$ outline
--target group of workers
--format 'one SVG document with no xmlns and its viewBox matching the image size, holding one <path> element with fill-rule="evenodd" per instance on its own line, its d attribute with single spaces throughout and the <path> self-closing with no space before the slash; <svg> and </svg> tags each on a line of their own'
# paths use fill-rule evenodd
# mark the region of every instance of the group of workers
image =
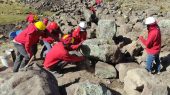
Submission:
<svg viewBox="0 0 170 95">
<path fill-rule="evenodd" d="M 13 41 L 15 46 L 17 50 L 17 57 L 14 63 L 13 72 L 18 72 L 19 69 L 25 67 L 29 61 L 31 57 L 35 55 L 37 50 L 36 49 L 37 43 L 39 43 L 39 40 L 42 40 L 46 48 L 46 51 L 44 51 L 43 55 L 45 58 L 43 65 L 45 69 L 52 71 L 56 71 L 57 69 L 62 68 L 69 63 L 80 62 L 85 60 L 86 58 L 83 56 L 78 56 L 69 54 L 69 51 L 78 50 L 82 44 L 87 38 L 87 33 L 86 31 L 87 25 L 85 21 L 81 21 L 76 29 L 71 32 L 71 34 L 63 34 L 59 26 L 56 22 L 52 21 L 53 22 L 49 22 L 48 18 L 44 18 L 42 21 L 38 21 L 38 17 L 36 14 L 30 13 L 26 19 L 27 22 L 29 23 L 27 27 L 15 37 Z M 155 18 L 153 17 L 150 17 L 146 18 L 145 23 L 147 26 L 148 34 L 148 38 L 144 40 L 143 36 L 139 36 L 139 40 L 145 45 L 145 48 L 147 52 L 146 64 L 146 68 L 150 74 L 153 70 L 153 61 L 157 62 L 156 63 L 156 70 L 159 75 L 160 73 L 161 68 L 160 63 L 159 56 L 161 49 L 161 35 L 159 27 Z M 94 8 L 90 10 L 94 11 Z M 51 45 L 54 44 L 53 46 Z"/>
<path fill-rule="evenodd" d="M 18 72 L 19 69 L 25 67 L 29 61 L 31 57 L 35 55 L 36 54 L 36 50 L 34 50 L 38 47 L 35 47 L 39 41 L 40 40 L 42 40 L 46 48 L 46 52 L 45 50 L 43 54 L 45 58 L 44 63 L 44 68 L 45 68 L 52 71 L 57 67 L 64 66 L 60 63 L 67 64 L 71 62 L 79 62 L 85 60 L 85 57 L 81 56 L 71 55 L 70 56 L 69 51 L 76 50 L 80 47 L 83 41 L 86 40 L 87 33 L 86 30 L 87 25 L 85 21 L 82 21 L 80 22 L 78 27 L 70 34 L 63 34 L 59 26 L 56 22 L 52 21 L 53 22 L 49 22 L 47 18 L 43 19 L 43 21 L 37 21 L 37 16 L 34 14 L 30 13 L 26 19 L 28 23 L 29 23 L 27 27 L 13 39 L 14 45 L 16 47 L 17 51 L 17 57 L 14 63 L 13 72 Z M 50 45 L 53 43 L 55 43 L 54 47 Z M 60 39 L 59 35 L 63 36 Z"/>
</svg>

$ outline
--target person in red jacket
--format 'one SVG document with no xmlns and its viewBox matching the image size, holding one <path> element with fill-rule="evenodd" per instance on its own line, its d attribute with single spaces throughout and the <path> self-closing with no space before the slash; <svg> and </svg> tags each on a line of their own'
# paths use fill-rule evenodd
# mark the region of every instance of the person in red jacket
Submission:
<svg viewBox="0 0 170 95">
<path fill-rule="evenodd" d="M 101 0 L 95 0 L 95 2 L 97 6 L 97 8 L 101 7 L 101 5 L 103 1 Z"/>
<path fill-rule="evenodd" d="M 33 23 L 38 20 L 38 16 L 34 14 L 33 14 L 31 11 L 27 17 L 26 16 L 26 21 L 29 23 Z"/>
<path fill-rule="evenodd" d="M 63 67 L 64 63 L 68 64 L 70 62 L 79 62 L 85 60 L 85 57 L 81 56 L 79 57 L 74 55 L 70 55 L 69 53 L 69 49 L 71 45 L 74 41 L 74 38 L 70 36 L 72 35 L 66 35 L 62 38 L 61 42 L 56 43 L 52 48 L 47 54 L 45 58 L 44 64 L 43 64 L 45 68 L 51 71 L 56 71 L 58 68 Z"/>
<path fill-rule="evenodd" d="M 45 45 L 47 50 L 43 52 L 45 53 L 43 55 L 44 57 L 51 48 L 52 48 L 51 44 L 57 41 L 59 41 L 59 35 L 60 33 L 62 37 L 63 33 L 62 33 L 60 28 L 56 22 L 51 22 L 47 27 L 45 31 L 46 32 L 46 36 L 48 37 L 43 38 L 44 45 Z"/>
<path fill-rule="evenodd" d="M 43 22 L 47 27 L 48 24 L 48 20 L 49 22 L 48 18 L 44 18 L 43 21 Z"/>
<path fill-rule="evenodd" d="M 160 68 L 161 70 L 160 63 L 159 54 L 161 50 L 161 35 L 160 31 L 159 26 L 158 26 L 156 21 L 155 18 L 151 17 L 147 17 L 149 18 L 146 18 L 145 23 L 147 25 L 148 33 L 148 38 L 145 40 L 142 35 L 141 37 L 140 35 L 139 39 L 145 46 L 146 47 L 147 55 L 146 63 L 147 63 L 146 69 L 151 73 L 152 71 L 152 67 L 154 59 L 155 60 L 157 67 L 157 71 L 159 75 L 160 73 Z"/>
<path fill-rule="evenodd" d="M 75 50 L 76 49 L 78 49 L 81 44 L 87 39 L 87 31 L 86 33 L 87 24 L 84 22 L 80 22 L 79 25 L 79 27 L 75 29 L 72 33 L 72 38 L 73 36 L 75 40 L 72 46 L 70 47 Z"/>
<path fill-rule="evenodd" d="M 14 63 L 13 73 L 14 72 L 16 72 L 20 69 L 18 68 L 22 68 L 25 67 L 29 60 L 32 56 L 33 54 L 31 50 L 31 47 L 36 44 L 38 43 L 39 39 L 39 37 L 44 35 L 45 34 L 41 31 L 44 31 L 46 27 L 43 22 L 39 21 L 39 22 L 34 23 L 36 24 L 29 24 L 27 28 L 22 31 L 19 35 L 17 35 L 13 41 L 18 53 L 17 57 Z"/>
</svg>

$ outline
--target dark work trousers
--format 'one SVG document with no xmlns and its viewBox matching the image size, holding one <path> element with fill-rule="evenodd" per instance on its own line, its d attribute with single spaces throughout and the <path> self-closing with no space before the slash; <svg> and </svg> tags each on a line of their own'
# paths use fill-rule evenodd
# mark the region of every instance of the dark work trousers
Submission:
<svg viewBox="0 0 170 95">
<path fill-rule="evenodd" d="M 18 44 L 14 42 L 14 46 L 16 47 L 18 55 L 17 53 L 17 55 L 16 59 L 14 63 L 13 72 L 18 72 L 19 68 L 22 68 L 26 66 L 30 58 L 29 57 L 29 56 L 26 51 L 23 45 L 19 44 Z"/>
<path fill-rule="evenodd" d="M 56 71 L 60 73 L 61 73 L 61 71 L 68 63 L 69 62 L 61 61 L 55 64 L 56 65 L 51 66 L 49 70 L 52 71 Z"/>
<path fill-rule="evenodd" d="M 33 54 L 35 56 L 38 50 L 37 45 L 38 44 L 35 44 L 31 46 L 31 51 Z"/>
</svg>

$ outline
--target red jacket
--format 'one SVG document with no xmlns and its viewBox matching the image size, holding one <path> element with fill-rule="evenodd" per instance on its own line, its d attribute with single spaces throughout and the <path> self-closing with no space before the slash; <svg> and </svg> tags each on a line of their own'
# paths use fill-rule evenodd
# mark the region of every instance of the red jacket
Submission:
<svg viewBox="0 0 170 95">
<path fill-rule="evenodd" d="M 58 42 L 58 43 L 54 45 L 52 49 L 48 52 L 45 58 L 44 65 L 45 68 L 50 68 L 56 64 L 58 64 L 59 61 L 74 62 L 79 62 L 85 59 L 83 56 L 79 57 L 75 56 L 69 54 L 68 50 L 65 49 L 63 43 L 62 42 Z"/>
<path fill-rule="evenodd" d="M 42 39 L 45 41 L 51 44 L 52 43 L 56 41 L 59 41 L 59 34 L 61 33 L 62 35 L 61 29 L 59 28 L 54 32 L 51 31 L 53 30 L 49 28 L 51 27 L 47 27 L 46 32 L 45 30 L 46 36 L 46 37 Z"/>
<path fill-rule="evenodd" d="M 30 23 L 34 23 L 35 22 L 34 18 L 34 14 L 30 14 L 26 17 L 26 21 Z"/>
<path fill-rule="evenodd" d="M 80 27 L 79 27 L 72 32 L 72 37 L 74 37 L 74 43 L 73 44 L 75 45 L 72 45 L 72 48 L 75 49 L 79 47 L 83 41 L 87 39 L 87 32 L 85 31 L 80 31 Z"/>
<path fill-rule="evenodd" d="M 96 11 L 92 5 L 90 8 L 90 10 L 94 15 L 96 12 Z"/>
<path fill-rule="evenodd" d="M 32 56 L 31 47 L 33 45 L 38 43 L 39 42 L 39 38 L 40 36 L 44 36 L 44 33 L 42 32 L 38 32 L 38 31 L 34 24 L 29 24 L 27 28 L 22 31 L 18 36 L 16 36 L 14 40 L 19 43 L 23 44 L 25 47 L 25 51 L 26 49 L 27 53 L 31 54 L 29 55 Z"/>
<path fill-rule="evenodd" d="M 148 38 L 146 40 L 142 37 L 139 38 L 144 45 L 146 46 L 146 50 L 148 54 L 153 54 L 154 55 L 159 53 L 161 49 L 161 35 L 160 31 L 157 27 L 157 25 L 153 25 L 149 27 L 148 32 Z"/>
<path fill-rule="evenodd" d="M 96 4 L 101 4 L 102 2 L 102 0 L 95 0 L 96 2 Z"/>
</svg>

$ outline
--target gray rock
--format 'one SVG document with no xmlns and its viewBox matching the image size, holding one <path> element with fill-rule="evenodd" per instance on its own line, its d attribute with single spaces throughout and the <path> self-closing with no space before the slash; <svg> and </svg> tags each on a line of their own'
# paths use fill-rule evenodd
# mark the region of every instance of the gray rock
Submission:
<svg viewBox="0 0 170 95">
<path fill-rule="evenodd" d="M 133 24 L 137 23 L 138 19 L 139 19 L 138 16 L 130 16 L 129 19 L 130 19 L 129 23 Z"/>
<path fill-rule="evenodd" d="M 145 86 L 142 93 L 140 94 L 143 95 L 168 95 L 167 85 L 159 84 L 155 84 L 157 83 L 153 84 L 147 84 L 143 86 Z"/>
<path fill-rule="evenodd" d="M 104 62 L 108 62 L 115 63 L 119 62 L 120 58 L 121 58 L 121 54 L 119 49 L 114 43 L 112 40 L 102 39 L 90 39 L 86 40 L 83 44 L 83 45 L 81 49 L 83 53 L 85 56 L 94 58 L 98 60 L 100 60 Z"/>
<path fill-rule="evenodd" d="M 111 91 L 106 88 L 106 87 L 96 84 L 91 83 L 87 81 L 88 82 L 85 82 L 74 84 L 66 88 L 67 94 L 72 95 L 112 95 Z"/>
<path fill-rule="evenodd" d="M 137 22 L 133 27 L 133 30 L 136 32 L 143 32 L 144 26 L 141 22 Z"/>
<path fill-rule="evenodd" d="M 116 34 L 121 35 L 125 35 L 130 32 L 132 32 L 132 24 L 125 24 L 121 25 L 119 26 L 121 27 L 117 28 L 117 32 L 119 32 Z"/>
<path fill-rule="evenodd" d="M 124 53 L 128 53 L 132 56 L 136 56 L 140 54 L 142 46 L 141 48 L 141 44 L 140 44 L 136 41 L 131 41 L 133 42 L 123 47 L 122 52 Z"/>
<path fill-rule="evenodd" d="M 115 70 L 114 66 L 108 64 L 103 62 L 97 62 L 96 66 L 95 67 L 95 75 L 99 77 L 100 78 L 116 78 L 117 74 L 116 69 Z"/>
<path fill-rule="evenodd" d="M 115 21 L 111 19 L 101 19 L 103 20 L 99 20 L 98 24 L 98 28 L 97 31 L 98 29 L 97 34 L 97 38 L 103 38 L 106 39 L 104 38 L 111 39 L 115 36 L 117 31 Z"/>
<path fill-rule="evenodd" d="M 170 44 L 170 38 L 169 40 L 170 35 L 170 31 L 169 33 L 170 29 L 170 20 L 166 19 L 162 20 L 161 19 L 158 23 L 159 26 L 161 31 L 162 39 L 162 44 L 161 42 L 162 46 L 165 46 L 161 49 L 165 51 L 170 51 L 170 46 L 169 48 Z"/>
<path fill-rule="evenodd" d="M 92 12 L 88 9 L 84 8 L 83 9 L 83 13 L 86 21 L 89 22 L 91 21 Z"/>
<path fill-rule="evenodd" d="M 136 68 L 138 69 L 133 69 L 128 71 L 126 77 L 124 79 L 124 89 L 128 95 L 168 95 L 167 92 L 167 84 L 164 83 L 157 78 L 153 75 L 149 74 L 146 70 L 141 68 Z M 159 89 L 160 87 L 164 87 L 160 89 Z"/>
<path fill-rule="evenodd" d="M 0 95 L 60 95 L 59 92 L 58 85 L 57 81 L 53 75 L 42 68 L 38 67 L 34 68 L 33 69 L 33 70 L 24 71 L 16 73 L 13 74 L 13 76 L 0 85 Z"/>
<path fill-rule="evenodd" d="M 138 64 L 134 63 L 121 63 L 116 65 L 116 69 L 118 70 L 119 74 L 119 80 L 122 82 L 124 82 L 124 79 L 127 74 L 128 70 L 135 69 L 136 68 L 140 68 L 140 66 Z"/>
</svg>

